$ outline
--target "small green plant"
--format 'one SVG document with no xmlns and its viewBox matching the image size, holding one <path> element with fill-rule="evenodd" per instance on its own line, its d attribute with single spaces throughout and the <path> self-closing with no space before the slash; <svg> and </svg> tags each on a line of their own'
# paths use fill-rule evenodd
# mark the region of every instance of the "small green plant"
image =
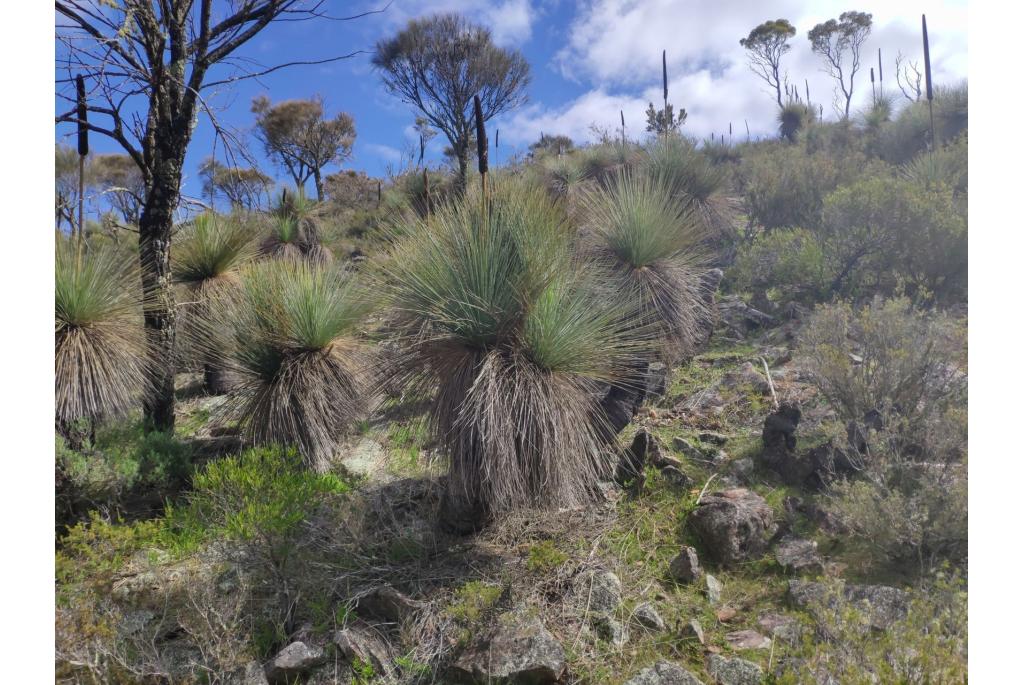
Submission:
<svg viewBox="0 0 1024 685">
<path fill-rule="evenodd" d="M 457 590 L 455 600 L 449 608 L 449 612 L 454 619 L 468 623 L 475 623 L 489 610 L 495 605 L 503 593 L 501 586 L 488 584 L 481 581 L 469 581 Z"/>
<path fill-rule="evenodd" d="M 526 564 L 528 570 L 532 572 L 539 573 L 547 572 L 556 568 L 568 560 L 568 555 L 558 549 L 553 540 L 543 540 L 532 545 L 529 549 Z"/>
</svg>

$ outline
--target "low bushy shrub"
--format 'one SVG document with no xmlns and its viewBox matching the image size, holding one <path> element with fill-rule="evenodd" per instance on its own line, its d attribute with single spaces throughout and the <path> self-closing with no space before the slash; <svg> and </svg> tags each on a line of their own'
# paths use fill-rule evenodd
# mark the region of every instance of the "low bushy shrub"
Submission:
<svg viewBox="0 0 1024 685">
<path fill-rule="evenodd" d="M 761 147 L 745 156 L 738 170 L 738 182 L 742 192 L 744 207 L 752 222 L 769 230 L 782 227 L 814 227 L 819 223 L 823 203 L 828 194 L 841 184 L 853 179 L 858 171 L 856 159 L 841 159 L 826 153 L 809 154 L 800 146 L 791 146 L 775 143 Z"/>
<path fill-rule="evenodd" d="M 872 174 L 839 188 L 828 197 L 824 205 L 821 226 L 817 231 L 834 276 L 830 291 L 854 297 L 869 297 L 877 293 L 894 293 L 902 286 L 909 295 L 919 299 L 937 298 L 954 301 L 966 295 L 967 259 L 967 218 L 964 206 L 955 202 L 952 190 L 946 186 L 923 187 L 906 180 Z"/>
<path fill-rule="evenodd" d="M 966 555 L 967 529 L 967 441 L 966 402 L 967 396 L 965 331 L 946 316 L 915 311 L 906 298 L 886 301 L 878 300 L 858 310 L 845 303 L 820 307 L 808 322 L 800 338 L 799 351 L 811 381 L 848 427 L 849 444 L 844 446 L 857 472 L 831 487 L 831 507 L 848 529 L 886 561 L 915 557 L 923 566 L 941 556 L 959 560 Z"/>
<path fill-rule="evenodd" d="M 797 228 L 784 228 L 761 234 L 739 249 L 734 263 L 728 272 L 729 288 L 738 291 L 749 291 L 766 297 L 772 302 L 779 304 L 790 302 L 813 304 L 821 301 L 827 297 L 831 277 L 820 242 L 812 232 Z"/>
</svg>

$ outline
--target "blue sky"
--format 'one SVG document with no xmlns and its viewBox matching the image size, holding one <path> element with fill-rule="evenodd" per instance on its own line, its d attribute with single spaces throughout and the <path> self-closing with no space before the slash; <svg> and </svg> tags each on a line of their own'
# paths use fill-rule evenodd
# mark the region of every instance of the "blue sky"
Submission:
<svg viewBox="0 0 1024 685">
<path fill-rule="evenodd" d="M 671 102 L 688 110 L 687 132 L 700 137 L 726 132 L 731 121 L 735 137 L 742 135 L 745 120 L 755 136 L 774 132 L 774 103 L 765 86 L 747 68 L 745 54 L 738 42 L 753 26 L 769 18 L 786 17 L 799 29 L 784 63 L 794 82 L 809 81 L 812 101 L 823 101 L 829 117 L 832 85 L 809 48 L 805 33 L 812 26 L 850 8 L 846 4 L 825 0 L 784 0 L 768 3 L 752 0 L 721 0 L 715 3 L 673 0 L 394 0 L 384 12 L 346 22 L 318 21 L 274 24 L 241 49 L 239 54 L 268 66 L 285 61 L 321 59 L 362 49 L 370 51 L 377 40 L 395 33 L 411 18 L 439 11 L 457 11 L 492 29 L 498 44 L 521 50 L 533 69 L 528 104 L 490 124 L 501 131 L 497 161 L 523 150 L 543 132 L 565 134 L 582 143 L 594 139 L 590 127 L 618 127 L 619 109 L 625 112 L 628 136 L 642 138 L 646 102 L 660 98 L 660 50 L 668 52 Z M 323 95 L 329 111 L 345 110 L 355 118 L 357 137 L 352 157 L 342 166 L 379 176 L 400 165 L 403 151 L 416 143 L 411 128 L 416 112 L 384 90 L 365 53 L 327 65 L 294 67 L 206 94 L 220 122 L 244 134 L 253 125 L 249 106 L 254 96 L 267 93 L 274 101 Z M 858 80 L 855 110 L 871 96 L 867 67 L 877 64 L 877 48 L 882 48 L 888 89 L 895 89 L 893 74 L 897 50 L 920 61 L 920 12 L 928 12 L 935 80 L 940 83 L 967 78 L 967 2 L 856 2 L 857 9 L 873 13 L 875 23 Z M 213 129 L 203 117 L 196 128 L 186 165 L 185 194 L 196 196 L 201 191 L 196 168 L 213 150 Z M 351 14 L 387 4 L 362 0 L 329 3 L 335 15 Z M 116 153 L 117 144 L 93 135 L 93 150 Z M 436 163 L 446 142 L 441 135 L 428 148 L 428 157 Z M 283 180 L 285 176 L 265 159 L 262 168 Z M 59 125 L 56 137 L 66 140 L 71 128 Z M 258 153 L 258 144 L 249 137 L 250 146 Z"/>
</svg>

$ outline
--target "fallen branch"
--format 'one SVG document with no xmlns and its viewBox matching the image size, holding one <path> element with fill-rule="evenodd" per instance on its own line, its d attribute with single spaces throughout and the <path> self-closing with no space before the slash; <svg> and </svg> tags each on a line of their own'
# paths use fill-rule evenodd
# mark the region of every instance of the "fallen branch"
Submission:
<svg viewBox="0 0 1024 685">
<path fill-rule="evenodd" d="M 779 407 L 779 403 L 777 395 L 767 362 L 763 356 L 759 358 L 762 362 L 771 393 L 773 404 L 773 410 L 778 411 Z"/>
</svg>

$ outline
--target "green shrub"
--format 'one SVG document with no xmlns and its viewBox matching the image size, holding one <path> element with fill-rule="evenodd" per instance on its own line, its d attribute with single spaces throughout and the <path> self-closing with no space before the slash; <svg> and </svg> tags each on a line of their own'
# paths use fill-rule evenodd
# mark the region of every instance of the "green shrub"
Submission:
<svg viewBox="0 0 1024 685">
<path fill-rule="evenodd" d="M 762 146 L 745 156 L 738 171 L 745 209 L 753 222 L 767 229 L 798 226 L 812 228 L 818 225 L 825 197 L 842 183 L 854 179 L 864 158 L 857 157 L 841 158 L 825 152 L 809 154 L 799 146 L 789 146 L 775 143 Z"/>
<path fill-rule="evenodd" d="M 582 234 L 583 247 L 588 258 L 602 266 L 607 271 L 614 290 L 633 301 L 638 311 L 655 325 L 665 347 L 664 356 L 669 362 L 694 348 L 708 315 L 701 292 L 703 230 L 693 210 L 687 210 L 683 202 L 672 194 L 670 185 L 664 178 L 633 170 L 620 170 L 604 189 L 584 193 L 582 204 L 588 230 Z"/>
<path fill-rule="evenodd" d="M 828 606 L 815 607 L 816 632 L 826 638 L 813 642 L 807 641 L 800 659 L 793 660 L 773 682 L 780 685 L 822 681 L 824 673 L 832 681 L 846 683 L 902 683 L 920 685 L 931 683 L 961 683 L 967 680 L 968 623 L 967 618 L 967 588 L 965 579 L 957 573 L 942 571 L 912 591 L 906 616 L 896 621 L 884 631 L 867 632 L 868 619 L 864 611 L 834 594 Z"/>
<path fill-rule="evenodd" d="M 819 235 L 831 269 L 836 274 L 831 287 L 833 292 L 856 297 L 869 297 L 877 293 L 894 293 L 902 286 L 908 294 L 918 299 L 937 298 L 947 300 L 958 300 L 966 295 L 967 263 L 967 218 L 964 206 L 955 202 L 952 190 L 945 186 L 921 187 L 907 180 L 870 175 L 834 191 L 826 200 Z"/>
<path fill-rule="evenodd" d="M 928 148 L 930 141 L 930 127 L 927 101 L 922 100 L 905 105 L 892 121 L 887 122 L 880 126 L 876 134 L 872 139 L 869 146 L 871 152 L 890 164 L 902 164 L 909 161 Z"/>
<path fill-rule="evenodd" d="M 779 112 L 777 118 L 779 125 L 779 133 L 781 138 L 791 143 L 795 143 L 799 134 L 813 122 L 815 113 L 809 106 L 799 102 L 788 102 Z"/>
<path fill-rule="evenodd" d="M 565 562 L 569 557 L 558 548 L 552 540 L 542 540 L 529 548 L 526 564 L 527 569 L 533 572 L 547 572 L 556 568 Z"/>
<path fill-rule="evenodd" d="M 732 266 L 727 273 L 730 287 L 735 290 L 762 293 L 775 303 L 797 302 L 808 304 L 819 302 L 826 298 L 832 277 L 827 267 L 821 244 L 813 233 L 804 229 L 779 229 L 759 235 L 751 242 L 741 247 Z"/>
<path fill-rule="evenodd" d="M 912 183 L 930 190 L 940 190 L 945 187 L 952 189 L 957 196 L 966 195 L 968 190 L 968 158 L 967 137 L 965 133 L 948 145 L 942 147 L 934 152 L 923 152 L 901 167 L 902 176 Z"/>
<path fill-rule="evenodd" d="M 844 304 L 821 307 L 808 322 L 800 338 L 799 353 L 811 381 L 843 421 L 847 421 L 850 444 L 843 447 L 859 467 L 855 478 L 838 482 L 832 489 L 831 508 L 854 534 L 886 560 L 913 558 L 924 564 L 942 556 L 959 559 L 965 555 L 967 538 L 966 421 L 967 380 L 962 369 L 967 361 L 964 331 L 944 315 L 915 312 L 907 299 L 877 301 L 858 310 Z"/>
<path fill-rule="evenodd" d="M 667 184 L 673 195 L 692 211 L 699 222 L 703 233 L 711 239 L 730 241 L 735 237 L 733 223 L 735 212 L 734 200 L 728 192 L 729 171 L 726 167 L 714 164 L 709 157 L 697 149 L 693 141 L 681 135 L 672 135 L 658 138 L 645 149 L 639 166 L 649 174 Z"/>
<path fill-rule="evenodd" d="M 332 473 L 316 474 L 306 469 L 301 456 L 294 448 L 266 447 L 253 449 L 212 462 L 194 477 L 194 491 L 190 497 L 190 516 L 204 519 L 213 531 L 228 538 L 262 547 L 267 559 L 285 560 L 295 545 L 299 526 L 323 503 L 333 496 L 347 493 L 351 487 Z"/>
</svg>

